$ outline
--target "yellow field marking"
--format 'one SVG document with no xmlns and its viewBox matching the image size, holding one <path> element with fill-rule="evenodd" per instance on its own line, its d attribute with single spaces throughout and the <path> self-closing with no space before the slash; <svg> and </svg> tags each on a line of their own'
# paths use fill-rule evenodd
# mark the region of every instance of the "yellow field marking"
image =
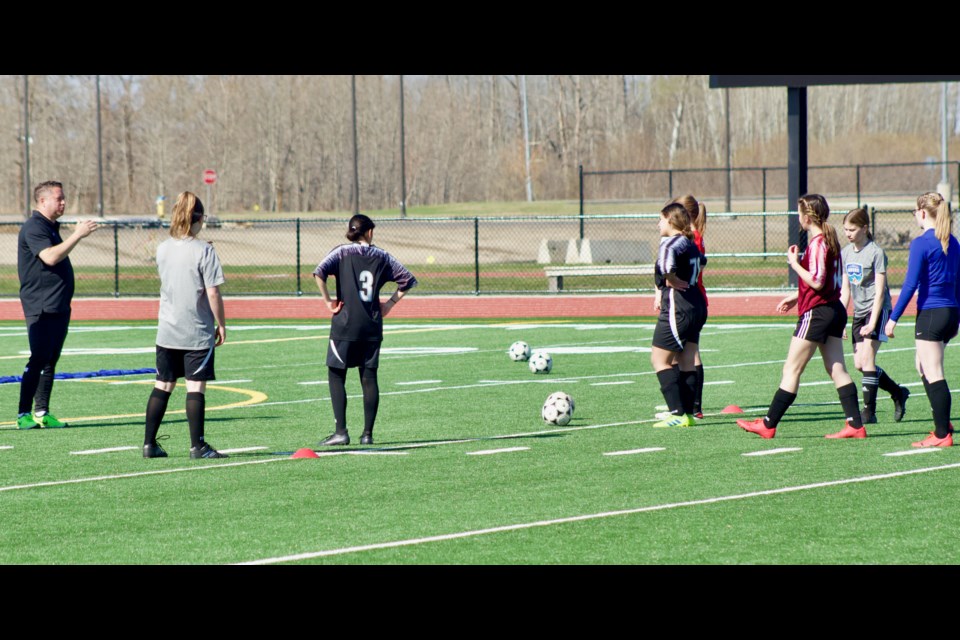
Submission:
<svg viewBox="0 0 960 640">
<path fill-rule="evenodd" d="M 261 403 L 268 399 L 267 395 L 258 391 L 208 384 L 206 389 L 216 389 L 240 394 L 248 396 L 246 400 L 219 406 L 207 406 L 206 411 L 224 410 Z M 136 417 L 143 418 L 144 412 L 138 413 L 80 417 L 60 418 L 65 422 L 81 422 L 98 420 L 132 418 Z M 166 411 L 167 414 L 186 414 L 186 409 Z M 17 425 L 15 421 L 11 422 L 0 422 L 0 428 Z M 143 380 L 135 383 L 154 385 L 155 380 Z M 101 380 L 83 379 L 82 382 L 92 382 L 107 383 L 107 380 Z"/>
</svg>

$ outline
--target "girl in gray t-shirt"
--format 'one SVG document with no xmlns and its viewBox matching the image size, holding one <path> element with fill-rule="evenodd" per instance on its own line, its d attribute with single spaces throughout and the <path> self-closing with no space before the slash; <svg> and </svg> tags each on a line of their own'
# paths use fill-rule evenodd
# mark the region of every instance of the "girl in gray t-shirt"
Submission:
<svg viewBox="0 0 960 640">
<path fill-rule="evenodd" d="M 886 276 L 887 260 L 885 253 L 874 241 L 869 229 L 869 217 L 865 208 L 861 207 L 848 212 L 844 218 L 843 225 L 845 235 L 850 243 L 841 252 L 844 275 L 842 285 L 841 302 L 846 308 L 852 298 L 854 304 L 852 332 L 855 366 L 863 375 L 863 408 L 861 415 L 864 424 L 877 423 L 876 410 L 877 389 L 881 388 L 890 393 L 894 404 L 893 420 L 897 422 L 902 420 L 905 410 L 905 403 L 910 393 L 908 389 L 895 383 L 882 368 L 876 365 L 876 355 L 881 343 L 887 341 L 884 329 L 892 308 L 890 294 Z"/>
</svg>

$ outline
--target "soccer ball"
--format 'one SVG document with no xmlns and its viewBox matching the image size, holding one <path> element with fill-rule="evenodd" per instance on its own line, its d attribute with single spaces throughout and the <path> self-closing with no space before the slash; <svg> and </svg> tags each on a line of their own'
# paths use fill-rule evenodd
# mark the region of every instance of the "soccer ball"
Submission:
<svg viewBox="0 0 960 640">
<path fill-rule="evenodd" d="M 567 400 L 566 394 L 559 392 L 550 395 L 546 400 L 542 408 L 541 415 L 543 419 L 547 424 L 561 426 L 567 425 L 571 421 L 573 409 L 571 405 Z"/>
<path fill-rule="evenodd" d="M 510 358 L 514 361 L 526 361 L 530 356 L 531 350 L 528 344 L 522 341 L 517 341 L 511 345 L 508 351 Z"/>
<path fill-rule="evenodd" d="M 555 392 L 548 397 L 547 402 L 550 402 L 551 399 L 558 398 L 562 399 L 569 404 L 571 415 L 575 409 L 575 402 L 571 396 L 561 391 L 557 391 L 559 392 Z"/>
<path fill-rule="evenodd" d="M 530 371 L 536 374 L 549 374 L 552 368 L 552 358 L 548 353 L 541 351 L 534 351 L 530 357 L 528 364 Z"/>
</svg>

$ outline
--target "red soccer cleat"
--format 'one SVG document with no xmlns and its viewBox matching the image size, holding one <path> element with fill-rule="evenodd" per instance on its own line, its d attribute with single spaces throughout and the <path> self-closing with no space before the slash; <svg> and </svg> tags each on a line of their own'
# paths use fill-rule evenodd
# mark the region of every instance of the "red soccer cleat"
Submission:
<svg viewBox="0 0 960 640">
<path fill-rule="evenodd" d="M 766 427 L 763 418 L 759 418 L 752 420 L 738 419 L 736 422 L 739 427 L 745 430 L 756 434 L 765 439 L 772 439 L 776 434 L 776 429 Z"/>
<path fill-rule="evenodd" d="M 843 439 L 848 438 L 863 439 L 867 437 L 867 435 L 865 427 L 855 428 L 850 425 L 846 425 L 840 432 L 825 435 L 825 438 L 832 439 Z"/>
<path fill-rule="evenodd" d="M 912 446 L 921 448 L 932 447 L 949 447 L 953 446 L 952 432 L 950 432 L 943 438 L 938 438 L 935 434 L 935 432 L 931 432 L 928 437 L 921 441 L 912 443 Z"/>
</svg>

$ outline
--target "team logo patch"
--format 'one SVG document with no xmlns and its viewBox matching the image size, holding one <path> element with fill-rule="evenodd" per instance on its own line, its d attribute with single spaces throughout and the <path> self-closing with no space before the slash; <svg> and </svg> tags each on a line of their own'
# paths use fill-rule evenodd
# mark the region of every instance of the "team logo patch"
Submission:
<svg viewBox="0 0 960 640">
<path fill-rule="evenodd" d="M 859 264 L 847 263 L 846 268 L 847 274 L 850 282 L 855 285 L 859 285 L 863 279 L 863 266 Z"/>
</svg>

